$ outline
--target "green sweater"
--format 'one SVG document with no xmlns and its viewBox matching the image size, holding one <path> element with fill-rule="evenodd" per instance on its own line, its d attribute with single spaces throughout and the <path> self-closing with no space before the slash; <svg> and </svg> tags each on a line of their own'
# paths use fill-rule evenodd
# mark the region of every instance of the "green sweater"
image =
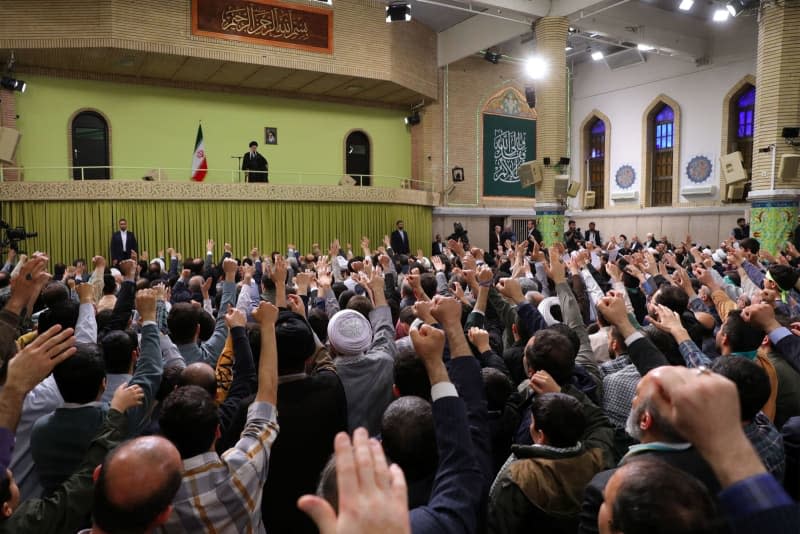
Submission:
<svg viewBox="0 0 800 534">
<path fill-rule="evenodd" d="M 107 453 L 118 445 L 127 435 L 127 416 L 111 408 L 98 434 L 94 439 L 80 467 L 75 473 L 56 489 L 52 495 L 43 499 L 31 499 L 21 504 L 7 520 L 0 522 L 0 533 L 73 534 L 83 527 L 91 512 L 94 488 L 93 473 L 96 466 L 102 463 Z"/>
</svg>

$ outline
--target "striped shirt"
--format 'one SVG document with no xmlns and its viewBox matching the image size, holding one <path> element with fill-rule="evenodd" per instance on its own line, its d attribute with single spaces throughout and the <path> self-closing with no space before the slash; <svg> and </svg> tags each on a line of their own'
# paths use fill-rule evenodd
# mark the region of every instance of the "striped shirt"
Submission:
<svg viewBox="0 0 800 534">
<path fill-rule="evenodd" d="M 261 515 L 261 502 L 264 484 L 267 478 L 270 449 L 279 432 L 276 409 L 273 405 L 263 402 L 255 402 L 248 408 L 247 423 L 238 443 L 220 456 L 214 452 L 209 452 L 185 459 L 183 481 L 173 502 L 173 511 L 168 520 L 158 531 L 165 533 L 183 532 L 224 534 L 231 533 L 265 533 Z"/>
</svg>

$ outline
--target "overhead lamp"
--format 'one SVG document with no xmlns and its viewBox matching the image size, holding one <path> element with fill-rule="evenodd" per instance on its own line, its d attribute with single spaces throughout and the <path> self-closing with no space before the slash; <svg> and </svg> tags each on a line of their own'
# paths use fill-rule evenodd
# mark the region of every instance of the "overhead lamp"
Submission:
<svg viewBox="0 0 800 534">
<path fill-rule="evenodd" d="M 548 68 L 547 62 L 542 58 L 538 56 L 533 56 L 528 59 L 525 64 L 525 70 L 529 78 L 536 80 L 544 78 L 547 74 Z"/>
<path fill-rule="evenodd" d="M 492 50 L 487 50 L 484 55 L 484 59 L 489 62 L 493 64 L 497 64 L 501 60 L 502 54 Z"/>
<path fill-rule="evenodd" d="M 28 85 L 24 81 L 9 77 L 2 77 L 0 80 L 0 87 L 9 90 L 14 91 L 25 92 Z"/>
<path fill-rule="evenodd" d="M 412 18 L 411 15 L 411 5 L 407 2 L 393 2 L 386 6 L 386 23 L 397 22 L 410 22 Z"/>
<path fill-rule="evenodd" d="M 411 126 L 419 124 L 421 122 L 421 118 L 419 112 L 415 110 L 412 114 L 404 118 L 404 121 L 407 126 Z"/>
<path fill-rule="evenodd" d="M 727 8 L 722 8 L 720 7 L 715 10 L 713 14 L 712 20 L 715 22 L 723 22 L 728 20 L 730 14 Z"/>
<path fill-rule="evenodd" d="M 603 60 L 604 56 L 603 52 L 598 50 L 591 53 L 591 57 L 594 61 L 598 61 Z"/>
<path fill-rule="evenodd" d="M 637 49 L 641 51 L 651 51 L 655 48 L 653 46 L 645 44 L 641 44 L 641 43 L 637 45 Z"/>
<path fill-rule="evenodd" d="M 573 49 L 573 47 L 571 46 L 566 46 L 565 49 L 566 52 L 572 51 Z"/>
<path fill-rule="evenodd" d="M 680 4 L 679 4 L 678 8 L 683 11 L 689 11 L 693 7 L 694 1 L 695 0 L 681 0 Z"/>
</svg>

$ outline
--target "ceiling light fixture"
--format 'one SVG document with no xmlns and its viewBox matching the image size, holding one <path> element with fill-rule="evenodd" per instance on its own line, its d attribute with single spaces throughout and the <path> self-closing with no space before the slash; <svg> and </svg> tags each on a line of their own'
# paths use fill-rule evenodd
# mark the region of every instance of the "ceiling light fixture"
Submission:
<svg viewBox="0 0 800 534">
<path fill-rule="evenodd" d="M 679 5 L 678 8 L 683 11 L 689 11 L 693 7 L 694 1 L 695 0 L 682 0 Z"/>
<path fill-rule="evenodd" d="M 723 22 L 728 20 L 730 14 L 727 8 L 720 8 L 715 9 L 712 19 L 715 22 Z"/>
<path fill-rule="evenodd" d="M 0 87 L 9 90 L 14 91 L 25 92 L 28 85 L 24 81 L 9 77 L 2 77 L 0 80 Z"/>
<path fill-rule="evenodd" d="M 544 78 L 547 74 L 548 68 L 547 62 L 542 58 L 538 56 L 533 56 L 528 59 L 525 64 L 525 69 L 529 78 L 536 80 Z"/>
<path fill-rule="evenodd" d="M 573 47 L 571 46 L 566 46 L 564 50 L 568 52 L 573 50 Z"/>
<path fill-rule="evenodd" d="M 595 61 L 599 61 L 603 59 L 604 55 L 602 51 L 595 51 L 591 53 L 591 58 Z"/>
<path fill-rule="evenodd" d="M 404 121 L 407 126 L 411 126 L 419 124 L 421 122 L 421 118 L 419 113 L 418 111 L 414 111 L 411 115 L 404 117 Z"/>
<path fill-rule="evenodd" d="M 490 63 L 495 64 L 499 63 L 500 59 L 502 58 L 502 54 L 498 53 L 497 51 L 491 50 L 487 50 L 484 55 L 484 59 Z"/>
<path fill-rule="evenodd" d="M 638 50 L 643 51 L 650 51 L 654 50 L 654 47 L 650 45 L 641 43 L 637 45 Z"/>
<path fill-rule="evenodd" d="M 399 22 L 410 22 L 412 18 L 411 15 L 411 5 L 407 2 L 393 2 L 386 6 L 386 23 Z"/>
</svg>

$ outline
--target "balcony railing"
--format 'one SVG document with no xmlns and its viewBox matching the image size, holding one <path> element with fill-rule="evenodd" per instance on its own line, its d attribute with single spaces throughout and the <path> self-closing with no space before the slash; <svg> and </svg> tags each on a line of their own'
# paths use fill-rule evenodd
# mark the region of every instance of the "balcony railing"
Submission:
<svg viewBox="0 0 800 534">
<path fill-rule="evenodd" d="M 0 165 L 0 181 L 62 182 L 71 177 L 76 181 L 111 180 L 116 182 L 127 181 L 190 182 L 192 173 L 190 168 L 132 166 L 87 166 L 79 167 L 45 166 L 12 167 Z M 435 183 L 431 180 L 418 180 L 407 177 L 384 175 L 350 175 L 342 173 L 286 170 L 269 170 L 269 183 L 284 185 L 348 185 L 358 187 L 368 186 L 375 187 L 401 188 L 425 191 L 435 191 Z M 242 183 L 246 181 L 245 171 L 233 169 L 207 169 L 205 181 L 211 183 Z"/>
</svg>

